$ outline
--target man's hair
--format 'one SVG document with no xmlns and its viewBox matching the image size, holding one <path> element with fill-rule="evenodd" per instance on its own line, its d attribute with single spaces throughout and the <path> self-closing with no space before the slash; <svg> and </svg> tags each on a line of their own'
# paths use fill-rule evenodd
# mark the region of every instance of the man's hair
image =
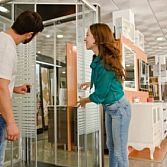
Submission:
<svg viewBox="0 0 167 167">
<path fill-rule="evenodd" d="M 42 31 L 44 27 L 43 25 L 41 16 L 36 12 L 29 11 L 25 11 L 19 15 L 16 19 L 11 28 L 17 33 L 17 34 L 22 35 L 29 32 L 33 32 L 33 35 L 37 34 L 37 33 Z"/>
</svg>

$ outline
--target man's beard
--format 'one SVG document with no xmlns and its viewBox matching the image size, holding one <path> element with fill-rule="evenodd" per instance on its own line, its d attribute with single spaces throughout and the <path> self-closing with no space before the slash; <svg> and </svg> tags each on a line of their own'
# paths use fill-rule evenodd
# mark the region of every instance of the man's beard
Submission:
<svg viewBox="0 0 167 167">
<path fill-rule="evenodd" d="M 31 38 L 29 39 L 24 40 L 22 43 L 25 44 L 29 43 L 34 37 L 35 35 L 35 33 L 33 33 Z"/>
<path fill-rule="evenodd" d="M 32 39 L 34 37 L 31 37 L 31 38 L 23 41 L 22 43 L 25 44 L 29 43 Z"/>
</svg>

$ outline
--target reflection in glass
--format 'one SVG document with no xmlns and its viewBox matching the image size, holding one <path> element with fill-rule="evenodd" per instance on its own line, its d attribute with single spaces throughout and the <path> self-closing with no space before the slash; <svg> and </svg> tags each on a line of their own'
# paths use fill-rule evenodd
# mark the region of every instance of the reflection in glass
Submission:
<svg viewBox="0 0 167 167">
<path fill-rule="evenodd" d="M 23 12 L 27 10 L 32 11 L 34 11 L 34 4 L 15 4 L 15 7 L 14 10 L 15 8 L 14 13 L 14 18 L 16 19 L 17 16 Z"/>
<path fill-rule="evenodd" d="M 50 91 L 42 91 L 43 95 L 47 98 L 48 93 L 50 98 L 50 102 L 45 108 L 47 111 L 44 118 L 44 112 L 42 118 L 45 126 L 47 121 L 48 126 L 39 134 L 37 138 L 39 147 L 38 148 L 38 161 L 61 165 L 66 166 L 77 166 L 78 159 L 77 154 L 77 148 L 75 151 L 72 147 L 72 152 L 68 152 L 70 143 L 73 147 L 73 132 L 72 125 L 67 123 L 69 119 L 67 116 L 69 109 L 67 106 L 67 94 L 66 96 L 67 88 L 67 43 L 71 43 L 76 46 L 76 28 L 75 21 L 71 21 L 63 23 L 59 22 L 59 24 L 55 23 L 55 25 L 52 24 L 48 26 L 46 26 L 43 32 L 39 33 L 37 37 L 37 60 L 40 65 L 50 70 L 48 74 L 42 77 L 46 79 L 46 84 L 50 86 Z M 70 127 L 72 131 L 71 135 L 67 135 Z M 40 90 L 45 85 L 39 84 Z M 63 36 L 62 38 L 59 38 L 59 34 Z M 73 122 L 73 118 L 71 116 L 71 122 Z M 41 109 L 44 110 L 44 104 Z M 69 138 L 71 139 L 71 143 L 69 142 Z M 54 116 L 56 111 L 56 117 Z M 56 121 L 56 127 L 54 126 Z M 50 153 L 48 157 L 48 152 Z"/>
<path fill-rule="evenodd" d="M 125 67 L 126 75 L 126 79 L 124 83 L 125 83 L 125 87 L 130 88 L 135 88 L 135 77 L 134 62 L 135 55 L 134 52 L 132 50 L 125 46 L 124 47 L 124 51 Z"/>
<path fill-rule="evenodd" d="M 139 66 L 139 88 L 142 90 L 148 90 L 148 86 L 149 74 L 149 68 L 148 64 L 143 61 L 144 60 L 139 60 L 139 64 L 138 62 Z"/>
<path fill-rule="evenodd" d="M 10 4 L 2 4 L 4 5 L 0 5 L 1 10 L 0 11 L 0 16 L 2 16 L 9 19 L 12 19 L 12 5 Z"/>
<path fill-rule="evenodd" d="M 36 64 L 36 102 L 37 112 L 36 110 L 37 114 L 36 112 L 37 119 L 36 117 L 37 121 L 37 132 L 38 130 L 43 128 L 42 115 L 42 104 L 41 97 L 40 82 L 40 65 L 38 64 Z"/>
</svg>

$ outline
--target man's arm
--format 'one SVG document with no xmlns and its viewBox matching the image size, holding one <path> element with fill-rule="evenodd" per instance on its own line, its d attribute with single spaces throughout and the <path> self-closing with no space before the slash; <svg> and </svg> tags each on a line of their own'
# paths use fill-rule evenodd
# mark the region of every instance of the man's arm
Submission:
<svg viewBox="0 0 167 167">
<path fill-rule="evenodd" d="M 12 108 L 11 99 L 8 86 L 10 82 L 9 80 L 4 79 L 0 79 L 0 111 L 7 124 L 11 122 L 14 122 L 14 118 Z"/>
<path fill-rule="evenodd" d="M 13 113 L 12 108 L 11 99 L 9 90 L 8 86 L 10 82 L 9 80 L 4 79 L 0 79 L 0 112 L 5 120 L 7 125 L 6 129 L 7 131 L 7 139 L 10 140 L 17 140 L 19 137 L 19 131 L 16 124 Z"/>
</svg>

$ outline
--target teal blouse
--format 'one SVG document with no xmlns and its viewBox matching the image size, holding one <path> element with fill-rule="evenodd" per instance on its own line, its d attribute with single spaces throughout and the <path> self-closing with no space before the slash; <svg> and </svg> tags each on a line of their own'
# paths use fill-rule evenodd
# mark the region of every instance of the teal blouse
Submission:
<svg viewBox="0 0 167 167">
<path fill-rule="evenodd" d="M 124 94 L 122 84 L 116 77 L 114 71 L 108 70 L 105 68 L 104 69 L 104 64 L 103 64 L 101 59 L 100 56 L 96 56 L 92 62 L 90 66 L 92 70 L 91 77 L 91 85 L 90 90 L 94 84 L 95 90 L 89 97 L 90 101 L 91 101 L 97 104 L 113 104 L 114 102 L 119 100 Z"/>
</svg>

